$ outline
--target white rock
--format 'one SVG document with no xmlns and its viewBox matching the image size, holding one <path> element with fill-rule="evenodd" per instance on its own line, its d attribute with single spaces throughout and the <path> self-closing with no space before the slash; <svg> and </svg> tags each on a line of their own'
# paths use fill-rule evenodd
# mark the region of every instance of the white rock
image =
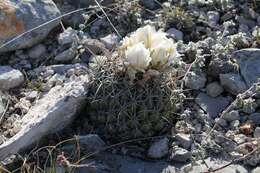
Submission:
<svg viewBox="0 0 260 173">
<path fill-rule="evenodd" d="M 260 167 L 255 168 L 253 171 L 252 169 L 252 173 L 259 173 L 260 171 Z M 260 18 L 260 17 L 259 16 L 259 18 Z M 260 24 L 260 23 L 259 22 L 259 24 Z"/>
<path fill-rule="evenodd" d="M 185 173 L 197 173 L 208 172 L 208 170 L 207 166 L 205 166 L 204 162 L 206 162 L 209 167 L 213 169 L 213 170 L 221 167 L 228 164 L 229 162 L 224 160 L 211 158 L 212 157 L 209 157 L 203 160 L 199 160 L 195 162 L 190 164 L 183 167 L 182 167 L 180 172 Z M 222 167 L 224 168 L 217 171 L 214 172 L 216 173 L 248 173 L 247 169 L 242 166 L 239 164 L 232 164 L 227 167 Z"/>
<path fill-rule="evenodd" d="M 168 154 L 169 148 L 169 141 L 167 137 L 164 138 L 159 140 L 153 143 L 150 147 L 148 151 L 148 157 L 155 159 L 158 159 L 163 157 Z"/>
<path fill-rule="evenodd" d="M 38 94 L 38 92 L 36 91 L 32 91 L 28 93 L 27 92 L 26 99 L 31 101 L 37 98 Z"/>
<path fill-rule="evenodd" d="M 43 137 L 47 135 L 55 132 L 62 129 L 71 122 L 74 118 L 76 114 L 81 108 L 84 104 L 85 97 L 86 91 L 86 86 L 89 80 L 88 74 L 84 76 L 81 76 L 80 80 L 75 80 L 67 83 L 63 86 L 65 87 L 57 86 L 51 89 L 49 93 L 48 93 L 33 106 L 26 115 L 22 118 L 21 123 L 21 130 L 14 136 L 1 145 L 0 146 L 0 160 L 2 160 L 8 156 L 8 155 L 15 154 L 35 143 Z"/>
<path fill-rule="evenodd" d="M 207 13 L 208 19 L 208 21 L 209 25 L 214 27 L 215 26 L 216 26 L 219 21 L 220 17 L 220 16 L 219 12 L 215 11 L 210 11 Z"/>
<path fill-rule="evenodd" d="M 77 31 L 73 29 L 70 27 L 66 29 L 63 33 L 59 34 L 58 39 L 58 43 L 61 45 L 69 44 L 73 42 L 73 40 L 77 35 Z"/>
<path fill-rule="evenodd" d="M 24 82 L 24 77 L 22 73 L 18 70 L 11 68 L 13 67 L 7 66 L 0 66 L 0 90 L 8 90 L 12 88 L 18 87 L 20 85 Z"/>
<path fill-rule="evenodd" d="M 176 139 L 183 148 L 188 149 L 189 149 L 192 143 L 192 141 L 190 137 L 191 136 L 187 134 L 183 134 L 180 133 L 176 134 Z"/>
<path fill-rule="evenodd" d="M 172 166 L 169 165 L 168 167 L 164 168 L 162 172 L 160 173 L 176 173 L 177 172 L 176 167 Z"/>
</svg>

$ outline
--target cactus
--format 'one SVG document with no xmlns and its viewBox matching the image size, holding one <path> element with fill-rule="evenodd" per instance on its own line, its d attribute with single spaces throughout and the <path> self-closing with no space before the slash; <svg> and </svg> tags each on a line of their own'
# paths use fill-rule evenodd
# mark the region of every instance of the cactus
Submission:
<svg viewBox="0 0 260 173">
<path fill-rule="evenodd" d="M 108 138 L 111 138 L 117 141 L 157 135 L 165 132 L 175 120 L 174 112 L 177 110 L 175 106 L 179 101 L 179 95 L 176 89 L 176 83 L 171 69 L 167 72 L 161 73 L 159 77 L 154 78 L 142 84 L 143 79 L 136 80 L 132 85 L 116 59 L 107 60 L 101 64 L 91 65 L 92 67 L 94 79 L 90 85 L 88 97 L 89 105 L 88 113 L 90 121 L 97 133 L 101 134 Z M 141 76 L 144 74 L 137 74 Z"/>
</svg>

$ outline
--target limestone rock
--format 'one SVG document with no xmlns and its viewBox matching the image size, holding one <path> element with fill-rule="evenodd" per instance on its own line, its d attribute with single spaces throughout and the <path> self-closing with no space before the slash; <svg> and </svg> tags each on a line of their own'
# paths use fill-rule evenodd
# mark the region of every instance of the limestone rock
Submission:
<svg viewBox="0 0 260 173">
<path fill-rule="evenodd" d="M 12 40 L 19 35 L 26 32 L 53 19 L 59 17 L 60 13 L 54 2 L 51 0 L 36 0 L 38 1 L 26 0 L 21 1 L 13 0 L 0 0 L 0 7 L 1 11 L 0 16 L 0 45 L 4 44 Z M 30 32 L 17 39 L 16 39 L 5 46 L 0 48 L 0 53 L 20 49 L 27 48 L 32 46 L 38 43 L 45 38 L 52 29 L 59 24 L 59 19 L 52 22 Z"/>
<path fill-rule="evenodd" d="M 8 155 L 15 154 L 28 147 L 38 141 L 43 137 L 49 134 L 55 133 L 57 131 L 63 129 L 67 125 L 74 119 L 76 114 L 79 110 L 84 104 L 85 97 L 86 91 L 86 84 L 88 83 L 89 79 L 88 75 L 80 76 L 80 80 L 76 79 L 65 83 L 63 87 L 59 85 L 53 88 L 41 99 L 37 102 L 21 120 L 21 130 L 14 136 L 5 142 L 0 146 L 0 160 L 2 160 L 8 156 Z"/>
</svg>

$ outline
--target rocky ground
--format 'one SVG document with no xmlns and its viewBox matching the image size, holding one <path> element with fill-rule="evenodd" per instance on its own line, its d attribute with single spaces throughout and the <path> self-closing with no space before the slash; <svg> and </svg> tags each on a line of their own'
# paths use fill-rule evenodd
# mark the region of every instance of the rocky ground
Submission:
<svg viewBox="0 0 260 173">
<path fill-rule="evenodd" d="M 27 0 L 19 3 L 14 0 L 2 0 L 0 4 L 0 164 L 1 171 L 18 169 L 18 172 L 95 172 L 109 173 L 116 172 L 127 173 L 138 172 L 142 173 L 209 172 L 246 172 L 260 173 L 260 2 L 256 0 L 249 1 L 215 0 L 139 0 L 134 1 L 122 0 L 105 0 L 101 2 L 77 0 L 40 0 L 36 2 Z M 123 139 L 117 136 L 118 131 L 112 129 L 113 133 L 106 133 L 107 129 L 102 126 L 103 120 L 101 115 L 92 113 L 89 103 L 93 81 L 97 78 L 91 69 L 94 59 L 115 56 L 123 38 L 138 28 L 149 24 L 166 32 L 168 37 L 175 40 L 180 57 L 174 67 L 177 75 L 176 86 L 177 99 L 175 111 L 170 114 L 173 120 L 165 119 L 163 114 L 158 122 L 164 121 L 160 133 L 150 117 L 141 127 L 146 127 L 141 136 L 132 133 L 137 129 L 129 129 Z M 98 105 L 102 111 L 103 105 Z"/>
</svg>

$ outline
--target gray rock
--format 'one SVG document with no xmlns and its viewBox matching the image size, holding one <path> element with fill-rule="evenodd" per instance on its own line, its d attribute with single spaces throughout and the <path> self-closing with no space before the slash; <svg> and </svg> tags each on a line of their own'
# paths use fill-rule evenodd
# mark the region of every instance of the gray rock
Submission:
<svg viewBox="0 0 260 173">
<path fill-rule="evenodd" d="M 225 136 L 223 135 L 225 134 L 217 133 L 215 134 L 214 135 L 214 140 L 218 145 L 222 146 L 222 147 L 225 151 L 230 152 L 234 151 L 234 148 L 237 147 L 237 143 L 236 143 Z"/>
<path fill-rule="evenodd" d="M 200 107 L 208 113 L 211 118 L 216 118 L 219 114 L 220 113 L 227 107 L 230 102 L 230 100 L 228 98 L 224 97 L 219 97 L 213 98 L 204 93 L 200 93 L 196 98 L 195 101 Z"/>
<path fill-rule="evenodd" d="M 193 72 L 189 72 L 186 78 L 185 79 L 185 86 L 191 89 L 197 90 L 202 89 L 205 85 L 207 78 L 206 80 L 206 75 L 204 73 L 198 74 L 197 74 Z"/>
<path fill-rule="evenodd" d="M 200 161 L 196 161 L 196 163 L 190 164 L 186 166 L 183 167 L 181 172 L 184 173 L 196 173 L 209 172 L 208 168 L 205 165 L 202 160 L 198 160 Z M 222 169 L 218 171 L 215 171 L 215 173 L 248 173 L 247 169 L 240 165 L 236 164 L 232 164 L 227 167 L 225 167 Z M 209 167 L 213 169 L 213 170 L 221 167 L 229 163 L 230 162 L 226 161 L 210 158 L 206 158 L 205 161 Z"/>
<path fill-rule="evenodd" d="M 62 52 L 55 57 L 54 60 L 58 62 L 66 62 L 71 61 L 76 57 L 77 53 L 78 52 L 71 48 L 69 49 L 68 49 Z"/>
<path fill-rule="evenodd" d="M 167 30 L 167 34 L 171 37 L 177 40 L 183 40 L 183 32 L 174 28 L 169 28 L 171 29 Z"/>
<path fill-rule="evenodd" d="M 221 126 L 222 127 L 226 127 L 227 125 L 227 121 L 225 119 L 221 118 L 217 118 L 216 117 L 215 122 Z"/>
<path fill-rule="evenodd" d="M 250 117 L 248 119 L 253 121 L 255 123 L 253 124 L 260 125 L 260 113 L 254 113 L 248 116 Z"/>
<path fill-rule="evenodd" d="M 12 40 L 19 35 L 36 27 L 59 16 L 60 12 L 52 0 L 40 0 L 36 1 L 26 0 L 20 1 L 14 0 L 10 0 L 0 4 L 0 8 L 2 9 L 0 16 L 0 21 L 1 25 L 0 30 L 0 45 L 8 42 Z M 11 42 L 5 46 L 0 48 L 0 53 L 20 49 L 27 48 L 32 46 L 38 43 L 43 40 L 54 27 L 58 25 L 60 20 L 56 20 L 49 23 L 39 28 L 34 30 Z"/>
<path fill-rule="evenodd" d="M 219 12 L 215 11 L 210 11 L 207 13 L 209 26 L 213 26 L 213 27 L 217 25 L 219 21 L 220 17 L 220 16 Z"/>
<path fill-rule="evenodd" d="M 260 78 L 260 67 L 259 69 L 260 63 L 260 49 L 252 48 L 248 48 L 246 49 L 242 49 L 234 53 L 234 57 L 235 57 L 238 63 L 240 68 L 241 74 L 245 80 L 249 88 L 253 83 L 257 82 L 257 79 Z"/>
<path fill-rule="evenodd" d="M 105 143 L 98 135 L 94 134 L 89 134 L 85 136 L 77 136 L 77 138 L 79 141 L 80 146 L 84 151 L 93 152 L 101 151 L 105 147 Z"/>
<path fill-rule="evenodd" d="M 235 110 L 231 111 L 223 115 L 223 119 L 225 119 L 225 120 L 230 122 L 235 120 L 239 120 L 240 118 L 239 112 Z"/>
<path fill-rule="evenodd" d="M 125 155 L 119 155 L 113 154 L 106 152 L 102 152 L 99 156 L 92 159 L 87 159 L 82 161 L 82 165 L 89 165 L 90 162 L 92 166 L 79 166 L 78 168 L 72 169 L 77 173 L 160 173 L 163 169 L 168 167 L 169 163 L 165 161 L 161 160 L 151 161 L 147 161 Z M 180 165 L 175 164 L 171 167 L 177 166 L 176 167 Z M 168 173 L 170 172 L 166 172 L 164 173 Z"/>
<path fill-rule="evenodd" d="M 155 9 L 156 5 L 156 4 L 154 0 L 141 0 L 139 1 L 141 5 L 145 6 L 147 8 L 153 10 L 151 9 Z"/>
<path fill-rule="evenodd" d="M 46 45 L 40 44 L 37 45 L 29 49 L 28 52 L 29 57 L 33 59 L 41 59 L 41 56 L 45 54 L 47 50 L 45 46 Z"/>
<path fill-rule="evenodd" d="M 256 138 L 260 138 L 260 127 L 256 127 L 254 133 L 254 137 Z"/>
<path fill-rule="evenodd" d="M 106 36 L 100 39 L 100 40 L 106 47 L 107 48 L 111 50 L 111 49 L 115 48 L 115 47 L 119 42 L 120 38 L 115 34 L 110 34 Z"/>
<path fill-rule="evenodd" d="M 185 162 L 191 159 L 191 152 L 185 149 L 178 147 L 173 147 L 173 148 L 170 155 L 170 160 L 173 161 L 181 162 Z"/>
<path fill-rule="evenodd" d="M 240 144 L 244 143 L 249 140 L 249 137 L 245 136 L 247 135 L 242 134 L 238 134 L 236 135 L 235 135 L 233 140 L 237 143 Z"/>
<path fill-rule="evenodd" d="M 239 24 L 245 25 L 251 28 L 255 27 L 256 26 L 256 22 L 253 20 L 248 19 L 243 16 L 236 16 L 236 20 L 240 23 Z"/>
<path fill-rule="evenodd" d="M 236 130 L 237 130 L 240 124 L 240 121 L 238 120 L 233 120 L 235 121 L 231 121 L 230 124 L 231 129 Z"/>
<path fill-rule="evenodd" d="M 148 157 L 155 159 L 158 159 L 163 157 L 167 155 L 169 150 L 169 139 L 166 137 L 164 138 L 154 142 L 150 147 L 148 151 Z"/>
<path fill-rule="evenodd" d="M 73 42 L 73 41 L 76 37 L 77 35 L 77 31 L 73 29 L 70 27 L 68 27 L 65 31 L 60 34 L 59 33 L 58 39 L 58 43 L 61 45 L 69 44 Z"/>
<path fill-rule="evenodd" d="M 208 84 L 206 88 L 206 91 L 208 95 L 212 97 L 216 97 L 220 95 L 224 90 L 222 86 L 217 82 L 211 82 L 213 83 Z"/>
<path fill-rule="evenodd" d="M 260 173 L 260 167 L 258 167 L 254 169 L 253 168 L 252 173 Z"/>
<path fill-rule="evenodd" d="M 21 130 L 16 134 L 1 145 L 0 146 L 0 160 L 4 159 L 9 155 L 15 154 L 35 143 L 41 139 L 45 136 L 56 132 L 62 129 L 72 122 L 79 110 L 81 109 L 85 102 L 84 103 L 86 93 L 87 85 L 89 81 L 89 75 L 85 75 L 83 76 L 79 76 L 73 80 L 66 83 L 62 86 L 57 86 L 53 88 L 39 100 L 37 102 L 23 117 L 21 120 Z"/>
<path fill-rule="evenodd" d="M 182 146 L 183 148 L 188 149 L 189 149 L 192 143 L 192 141 L 190 135 L 186 134 L 177 133 L 175 137 L 178 142 L 178 144 Z"/>
<path fill-rule="evenodd" d="M 22 73 L 18 70 L 11 68 L 13 67 L 7 66 L 0 66 L 0 90 L 8 90 L 12 88 L 18 87 L 20 85 L 24 82 L 24 77 Z"/>
<path fill-rule="evenodd" d="M 229 74 L 220 74 L 220 81 L 222 86 L 229 92 L 234 95 L 236 95 L 243 92 L 247 89 L 247 87 L 245 83 L 239 74 L 231 73 L 227 73 Z"/>
</svg>

